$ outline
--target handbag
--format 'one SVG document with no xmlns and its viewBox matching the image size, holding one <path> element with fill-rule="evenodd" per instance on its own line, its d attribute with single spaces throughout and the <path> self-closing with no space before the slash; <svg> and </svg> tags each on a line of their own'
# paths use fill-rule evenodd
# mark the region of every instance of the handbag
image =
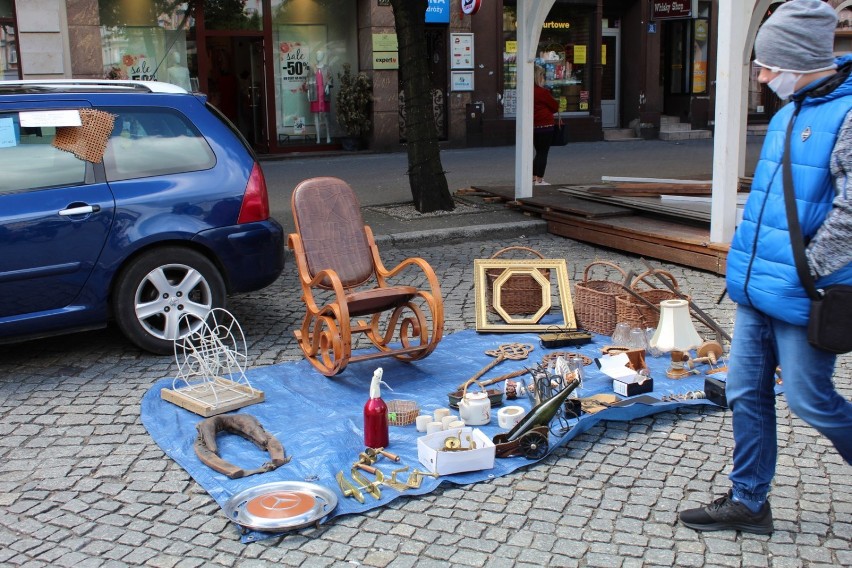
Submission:
<svg viewBox="0 0 852 568">
<path fill-rule="evenodd" d="M 808 342 L 814 347 L 835 354 L 842 354 L 852 351 L 852 331 L 849 326 L 852 321 L 852 285 L 836 285 L 828 286 L 823 289 L 817 289 L 813 277 L 808 269 L 805 253 L 804 240 L 798 218 L 794 193 L 790 152 L 790 143 L 793 127 L 798 111 L 798 105 L 788 124 L 785 139 L 784 156 L 782 162 L 785 207 L 794 258 L 798 275 L 811 301 L 807 333 Z"/>
<path fill-rule="evenodd" d="M 553 146 L 563 146 L 567 145 L 568 141 L 568 133 L 566 125 L 560 117 L 557 122 L 554 126 L 553 131 L 553 136 L 551 144 Z"/>
</svg>

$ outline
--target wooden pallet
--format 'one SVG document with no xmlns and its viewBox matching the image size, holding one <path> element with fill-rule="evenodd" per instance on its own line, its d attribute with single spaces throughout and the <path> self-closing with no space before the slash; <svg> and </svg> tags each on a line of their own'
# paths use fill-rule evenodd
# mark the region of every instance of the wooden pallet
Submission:
<svg viewBox="0 0 852 568">
<path fill-rule="evenodd" d="M 626 198 L 590 194 L 587 189 L 599 187 L 612 188 L 609 184 L 579 186 L 535 186 L 533 197 L 514 200 L 514 186 L 483 186 L 473 188 L 508 203 L 513 202 L 526 213 L 537 215 L 547 221 L 548 232 L 579 241 L 591 243 L 721 274 L 725 273 L 728 245 L 711 243 L 709 236 L 710 204 L 663 200 L 659 197 L 632 197 Z M 695 182 L 690 184 L 702 189 L 705 182 Z"/>
<path fill-rule="evenodd" d="M 662 260 L 668 261 L 725 275 L 728 246 L 709 242 L 709 229 L 656 218 L 638 215 L 597 219 L 585 219 L 575 215 L 556 212 L 546 212 L 541 217 L 548 222 L 548 232 L 565 237 Z"/>
<path fill-rule="evenodd" d="M 582 199 L 557 195 L 518 199 L 518 203 L 523 210 L 541 215 L 546 212 L 559 212 L 572 214 L 591 219 L 633 215 L 634 211 L 629 208 Z"/>
</svg>

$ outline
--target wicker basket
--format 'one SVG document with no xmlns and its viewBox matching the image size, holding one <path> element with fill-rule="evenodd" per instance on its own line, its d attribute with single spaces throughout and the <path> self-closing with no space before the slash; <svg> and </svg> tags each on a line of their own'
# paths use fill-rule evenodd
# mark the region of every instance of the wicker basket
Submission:
<svg viewBox="0 0 852 568">
<path fill-rule="evenodd" d="M 391 400 L 387 402 L 388 414 L 388 424 L 394 426 L 406 426 L 414 423 L 419 412 L 419 407 L 415 401 L 403 400 Z"/>
<path fill-rule="evenodd" d="M 619 295 L 616 300 L 616 309 L 617 321 L 628 323 L 631 328 L 638 327 L 642 328 L 657 327 L 660 315 L 658 311 L 631 295 Z M 648 277 L 657 273 L 669 279 L 674 287 L 678 289 L 677 281 L 672 274 L 666 271 L 657 269 L 658 270 L 650 270 L 636 276 L 631 284 L 631 288 L 640 296 L 652 304 L 658 306 L 661 301 L 679 298 L 678 294 L 668 289 L 651 288 L 646 290 L 640 290 L 637 285 Z M 686 300 L 690 296 L 683 295 Z M 645 284 L 650 286 L 646 280 Z"/>
<path fill-rule="evenodd" d="M 500 297 L 502 310 L 511 315 L 522 314 L 534 314 L 542 308 L 542 285 L 528 274 L 518 274 L 510 277 L 502 284 Z M 486 292 L 488 309 L 492 312 L 496 311 L 493 306 L 493 289 L 494 283 L 504 271 L 504 269 L 489 269 L 485 271 L 488 279 L 488 286 Z M 523 251 L 536 256 L 540 259 L 544 258 L 542 254 L 532 249 L 521 246 L 509 246 L 493 254 L 491 259 L 495 259 L 509 251 L 516 250 Z M 550 276 L 549 269 L 540 269 L 542 276 L 549 280 Z"/>
<path fill-rule="evenodd" d="M 622 283 L 627 274 L 619 267 L 612 263 L 604 261 L 594 261 L 586 267 L 583 274 L 583 281 L 575 284 L 574 307 L 578 325 L 583 329 L 604 335 L 612 335 L 616 325 L 616 298 L 625 292 Z M 589 280 L 590 270 L 597 265 L 609 267 L 620 273 L 622 280 L 618 282 L 606 280 Z"/>
</svg>

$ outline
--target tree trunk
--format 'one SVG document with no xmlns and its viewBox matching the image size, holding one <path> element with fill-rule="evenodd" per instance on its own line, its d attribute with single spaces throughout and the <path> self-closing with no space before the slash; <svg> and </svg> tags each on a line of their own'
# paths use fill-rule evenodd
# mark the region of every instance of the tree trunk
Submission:
<svg viewBox="0 0 852 568">
<path fill-rule="evenodd" d="M 422 213 L 440 210 L 454 210 L 454 204 L 441 163 L 437 131 L 435 126 L 425 40 L 425 15 L 429 0 L 390 0 L 393 10 L 398 41 L 400 62 L 399 69 L 405 104 L 406 116 L 404 133 L 407 143 L 409 181 L 415 208 Z"/>
</svg>

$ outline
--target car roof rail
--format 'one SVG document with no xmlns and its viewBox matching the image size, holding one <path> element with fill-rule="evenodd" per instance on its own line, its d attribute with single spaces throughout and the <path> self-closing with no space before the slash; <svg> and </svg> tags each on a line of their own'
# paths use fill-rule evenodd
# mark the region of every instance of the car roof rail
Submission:
<svg viewBox="0 0 852 568">
<path fill-rule="evenodd" d="M 29 92 L 67 92 L 128 91 L 177 94 L 187 94 L 186 90 L 179 86 L 168 83 L 156 81 L 121 80 L 93 79 L 35 79 L 31 80 L 22 80 L 0 81 L 0 90 L 5 92 L 16 91 L 24 93 Z"/>
</svg>

